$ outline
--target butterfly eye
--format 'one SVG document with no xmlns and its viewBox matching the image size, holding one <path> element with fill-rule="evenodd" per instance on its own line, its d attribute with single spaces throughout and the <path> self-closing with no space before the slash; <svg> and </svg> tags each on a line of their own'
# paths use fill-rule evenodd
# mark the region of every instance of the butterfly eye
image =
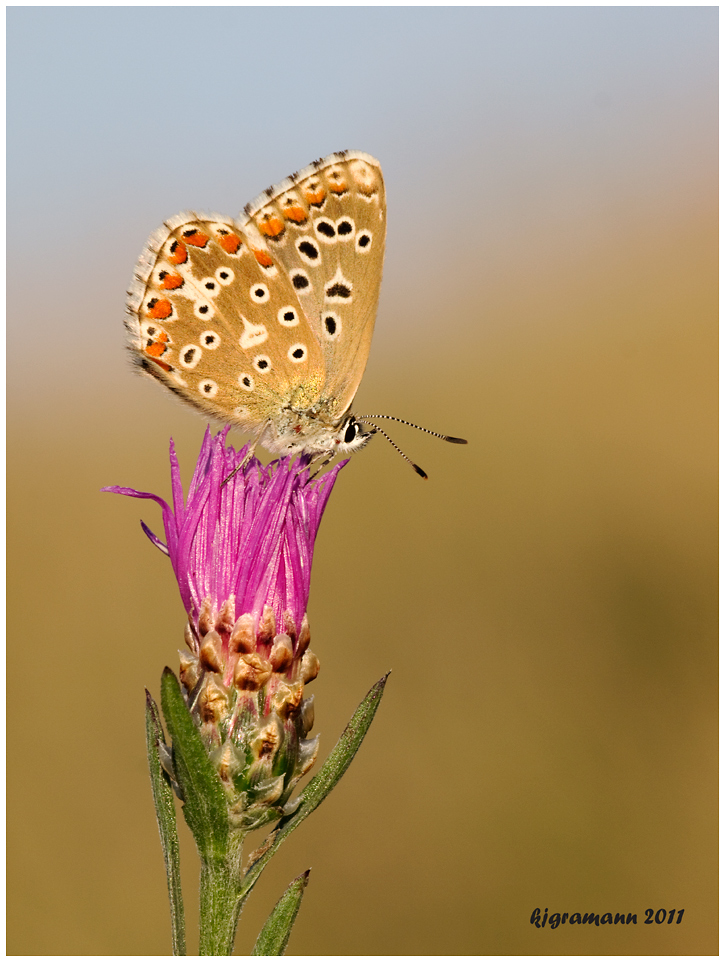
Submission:
<svg viewBox="0 0 725 962">
<path fill-rule="evenodd" d="M 305 344 L 295 344 L 290 347 L 287 356 L 294 363 L 301 363 L 307 358 L 307 350 Z"/>
<path fill-rule="evenodd" d="M 287 327 L 295 326 L 299 324 L 299 318 L 295 309 L 291 306 L 285 306 L 278 311 L 277 319 L 280 324 Z"/>
<path fill-rule="evenodd" d="M 263 304 L 268 302 L 270 298 L 269 288 L 264 284 L 259 283 L 253 285 L 250 289 L 250 296 L 252 300 L 258 303 Z"/>
<path fill-rule="evenodd" d="M 209 330 L 202 332 L 199 339 L 201 346 L 210 350 L 215 350 L 221 342 L 221 339 L 218 333 L 212 330 Z"/>
<path fill-rule="evenodd" d="M 215 276 L 218 282 L 223 286 L 228 286 L 233 282 L 235 277 L 234 273 L 230 268 L 224 267 L 225 268 L 220 268 L 215 272 Z"/>
<path fill-rule="evenodd" d="M 366 252 L 370 249 L 372 238 L 372 233 L 368 230 L 364 229 L 359 231 L 356 237 L 356 248 L 360 253 Z"/>
<path fill-rule="evenodd" d="M 360 426 L 358 423 L 351 419 L 348 423 L 343 439 L 345 444 L 349 444 L 354 441 L 360 431 Z"/>
</svg>

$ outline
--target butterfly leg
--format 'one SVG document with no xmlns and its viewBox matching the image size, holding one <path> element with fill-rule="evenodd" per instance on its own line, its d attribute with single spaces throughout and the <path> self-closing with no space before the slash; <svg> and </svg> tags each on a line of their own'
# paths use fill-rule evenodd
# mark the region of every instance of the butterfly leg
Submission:
<svg viewBox="0 0 725 962">
<path fill-rule="evenodd" d="M 263 424 L 261 428 L 256 433 L 248 445 L 248 449 L 243 459 L 227 477 L 222 482 L 221 487 L 225 486 L 237 473 L 240 470 L 245 468 L 254 455 L 255 450 L 267 424 Z"/>
<path fill-rule="evenodd" d="M 333 453 L 326 455 L 315 471 L 310 477 L 310 481 L 314 480 L 319 474 L 335 457 L 335 453 Z M 309 467 L 319 459 L 323 455 L 318 455 L 311 460 Z"/>
</svg>

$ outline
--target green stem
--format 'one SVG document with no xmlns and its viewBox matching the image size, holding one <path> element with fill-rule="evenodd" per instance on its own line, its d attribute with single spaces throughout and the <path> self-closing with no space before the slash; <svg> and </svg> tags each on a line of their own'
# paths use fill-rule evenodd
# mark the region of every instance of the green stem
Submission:
<svg viewBox="0 0 725 962">
<path fill-rule="evenodd" d="M 172 929 L 172 950 L 174 956 L 186 956 L 183 895 L 181 886 L 179 845 L 176 824 L 176 810 L 168 776 L 164 771 L 159 754 L 159 745 L 165 741 L 158 709 L 150 693 L 146 690 L 146 727 L 148 760 L 154 801 L 167 874 L 167 883 L 170 905 Z"/>
<path fill-rule="evenodd" d="M 227 956 L 232 954 L 236 929 L 241 907 L 241 883 L 240 862 L 242 834 L 230 833 L 227 854 L 202 860 L 200 883 L 200 934 L 199 955 Z"/>
</svg>

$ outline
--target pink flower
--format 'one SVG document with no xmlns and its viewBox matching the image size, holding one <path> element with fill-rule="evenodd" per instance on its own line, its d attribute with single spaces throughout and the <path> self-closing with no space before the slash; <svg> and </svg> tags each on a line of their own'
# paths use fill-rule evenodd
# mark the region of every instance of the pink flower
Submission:
<svg viewBox="0 0 725 962">
<path fill-rule="evenodd" d="M 166 544 L 141 523 L 150 540 L 170 558 L 189 621 L 185 636 L 191 655 L 181 654 L 181 679 L 188 693 L 188 704 L 199 725 L 229 795 L 230 811 L 249 827 L 269 818 L 268 805 L 275 803 L 279 814 L 295 783 L 314 762 L 318 739 L 305 740 L 313 721 L 312 698 L 303 700 L 303 685 L 316 677 L 320 663 L 308 648 L 310 635 L 306 616 L 314 543 L 324 509 L 344 461 L 315 481 L 310 478 L 309 458 L 282 458 L 264 467 L 257 459 L 225 445 L 228 428 L 213 437 L 207 429 L 185 503 L 173 440 L 170 449 L 173 507 L 157 495 L 117 486 L 106 487 L 105 491 L 154 500 L 162 509 Z"/>
</svg>

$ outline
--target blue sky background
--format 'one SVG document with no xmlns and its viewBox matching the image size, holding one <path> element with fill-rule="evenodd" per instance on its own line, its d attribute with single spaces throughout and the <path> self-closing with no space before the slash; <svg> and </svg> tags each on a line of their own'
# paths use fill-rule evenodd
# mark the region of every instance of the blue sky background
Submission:
<svg viewBox="0 0 725 962">
<path fill-rule="evenodd" d="M 712 181 L 717 103 L 717 9 L 688 7 L 508 8 L 11 7 L 8 11 L 8 179 L 11 381 L 41 367 L 48 389 L 59 388 L 53 365 L 86 356 L 90 378 L 99 353 L 119 373 L 123 290 L 146 236 L 167 217 L 186 207 L 236 214 L 251 197 L 317 157 L 342 148 L 364 149 L 381 159 L 389 192 L 389 241 L 376 350 L 384 350 L 389 338 L 409 338 L 411 325 L 434 330 L 444 313 L 458 336 L 481 324 L 463 304 L 466 276 L 487 285 L 501 272 L 544 270 L 619 227 L 625 214 L 664 224 L 692 203 L 693 194 Z M 36 339 L 31 362 L 25 343 L 30 327 Z M 485 327 L 495 328 L 502 320 L 489 310 Z"/>
</svg>

